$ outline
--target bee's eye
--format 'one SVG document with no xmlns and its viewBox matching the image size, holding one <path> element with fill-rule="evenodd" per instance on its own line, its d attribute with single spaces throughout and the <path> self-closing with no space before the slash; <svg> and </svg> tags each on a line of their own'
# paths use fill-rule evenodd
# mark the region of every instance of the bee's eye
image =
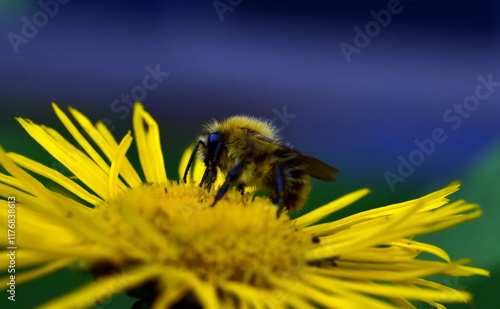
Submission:
<svg viewBox="0 0 500 309">
<path fill-rule="evenodd" d="M 207 139 L 207 143 L 209 147 L 214 146 L 216 147 L 218 144 L 222 143 L 222 134 L 220 133 L 213 133 L 209 135 Z"/>
</svg>

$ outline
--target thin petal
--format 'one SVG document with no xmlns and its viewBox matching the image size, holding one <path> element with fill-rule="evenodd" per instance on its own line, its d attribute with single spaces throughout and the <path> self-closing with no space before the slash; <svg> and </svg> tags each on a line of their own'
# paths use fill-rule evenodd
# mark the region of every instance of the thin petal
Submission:
<svg viewBox="0 0 500 309">
<path fill-rule="evenodd" d="M 189 291 L 189 287 L 184 284 L 179 284 L 172 287 L 167 287 L 167 286 L 159 288 L 159 293 L 160 293 L 152 307 L 154 309 L 162 309 L 169 308 L 173 305 L 181 300 Z"/>
<path fill-rule="evenodd" d="M 292 293 L 287 293 L 286 296 L 286 302 L 294 308 L 301 309 L 316 309 L 317 307 L 312 305 L 308 302 Z"/>
<path fill-rule="evenodd" d="M 134 107 L 133 120 L 133 124 L 140 161 L 147 181 L 156 183 L 165 184 L 167 180 L 164 164 L 163 154 L 161 148 L 159 130 L 158 125 L 151 115 L 145 111 L 143 105 L 137 102 Z"/>
<path fill-rule="evenodd" d="M 100 198 L 92 194 L 80 186 L 76 183 L 59 172 L 35 161 L 18 154 L 14 153 L 8 153 L 8 156 L 18 165 L 35 173 L 53 181 L 82 199 L 94 205 L 102 201 Z"/>
<path fill-rule="evenodd" d="M 445 188 L 429 194 L 421 198 L 374 209 L 358 213 L 345 218 L 328 223 L 305 227 L 303 230 L 309 232 L 313 235 L 323 235 L 332 234 L 358 223 L 379 218 L 383 218 L 400 212 L 406 208 L 415 206 L 415 204 L 419 204 L 423 207 L 419 211 L 428 211 L 443 206 L 449 201 L 446 196 L 458 190 L 459 184 L 453 184 Z"/>
<path fill-rule="evenodd" d="M 390 245 L 397 246 L 403 248 L 407 248 L 412 250 L 416 250 L 429 253 L 441 258 L 449 263 L 451 263 L 451 261 L 449 255 L 442 249 L 438 247 L 428 244 L 412 240 L 407 239 L 403 239 L 398 241 L 393 241 L 389 243 Z"/>
<path fill-rule="evenodd" d="M 360 308 L 358 309 L 367 308 L 396 309 L 396 308 L 387 304 L 384 304 L 379 301 L 375 300 L 367 307 L 365 303 L 360 304 L 349 298 L 344 297 L 344 295 L 335 295 L 325 292 L 323 288 L 319 289 L 306 284 L 301 280 L 297 280 L 292 282 L 271 276 L 269 278 L 274 285 L 282 289 L 299 297 L 311 300 L 314 303 L 319 304 L 328 308 Z"/>
<path fill-rule="evenodd" d="M 405 309 L 418 309 L 413 304 L 404 298 L 400 297 L 388 297 L 388 299 L 394 303 L 398 308 Z"/>
<path fill-rule="evenodd" d="M 267 290 L 257 288 L 247 284 L 233 281 L 224 280 L 219 283 L 220 288 L 225 291 L 235 295 L 239 298 L 249 300 L 266 300 L 271 296 Z"/>
<path fill-rule="evenodd" d="M 121 171 L 121 175 L 122 175 L 124 179 L 130 187 L 135 187 L 141 184 L 142 182 L 137 172 L 132 165 L 129 160 L 125 157 Z M 114 137 L 105 125 L 101 122 L 97 122 L 96 127 L 97 130 L 101 135 L 111 150 L 110 151 L 110 158 L 109 156 L 110 161 L 113 159 L 118 148 L 118 144 Z"/>
<path fill-rule="evenodd" d="M 30 188 L 30 192 L 35 195 L 39 197 L 45 197 L 48 199 L 50 199 L 46 189 L 41 183 L 32 177 L 26 172 L 13 163 L 8 157 L 4 150 L 0 145 L 0 162 L 4 168 L 22 184 L 22 188 Z"/>
<path fill-rule="evenodd" d="M 38 278 L 54 272 L 67 266 L 74 263 L 75 259 L 59 259 L 59 260 L 52 262 L 46 264 L 42 266 L 29 271 L 25 271 L 19 274 L 16 272 L 15 277 L 16 284 L 19 284 L 37 279 Z M 7 286 L 10 279 L 10 274 L 4 278 L 0 278 L 0 283 L 3 286 Z"/>
<path fill-rule="evenodd" d="M 190 272 L 179 269 L 165 268 L 163 271 L 164 274 L 161 278 L 167 285 L 169 281 L 181 282 L 189 286 L 195 295 L 196 299 L 199 301 L 203 308 L 214 309 L 220 308 L 217 293 L 214 287 L 211 283 L 203 281 L 194 274 Z"/>
<path fill-rule="evenodd" d="M 194 144 L 186 148 L 183 153 L 178 167 L 179 179 L 181 180 L 183 179 L 186 168 L 192 153 L 194 149 Z M 190 171 L 186 178 L 187 181 L 192 181 L 193 179 L 193 167 L 190 166 Z"/>
<path fill-rule="evenodd" d="M 109 190 L 107 188 L 107 174 L 94 162 L 74 146 L 63 138 L 57 131 L 37 125 L 29 120 L 17 118 L 19 122 L 30 135 L 56 159 L 60 162 L 94 192 L 103 198 L 107 198 Z"/>
<path fill-rule="evenodd" d="M 127 134 L 120 143 L 116 152 L 115 157 L 111 166 L 109 178 L 109 182 L 110 196 L 113 197 L 117 195 L 122 190 L 119 190 L 119 179 L 118 174 L 119 176 L 121 168 L 125 157 L 125 155 L 130 146 L 132 142 L 131 132 L 128 132 Z"/>
<path fill-rule="evenodd" d="M 350 193 L 346 195 L 314 210 L 306 214 L 301 216 L 294 220 L 297 228 L 300 228 L 311 225 L 319 221 L 332 213 L 341 209 L 351 204 L 360 199 L 369 193 L 370 193 L 370 189 L 363 189 Z"/>
<path fill-rule="evenodd" d="M 103 153 L 110 161 L 113 157 L 113 152 L 114 154 L 113 148 L 104 137 L 94 126 L 88 118 L 77 110 L 71 107 L 68 108 L 73 117 L 82 128 Z"/>
<path fill-rule="evenodd" d="M 23 269 L 27 267 L 36 266 L 52 262 L 54 261 L 53 255 L 48 254 L 44 251 L 43 253 L 38 250 L 35 251 L 26 249 L 18 248 L 16 252 L 16 268 Z M 7 265 L 9 265 L 9 257 L 7 254 L 11 252 L 6 250 L 0 252 L 0 265 L 3 269 L 7 269 Z"/>
<path fill-rule="evenodd" d="M 52 309 L 75 308 L 90 307 L 97 301 L 136 286 L 157 276 L 157 265 L 147 265 L 123 272 L 124 273 L 110 275 L 99 279 L 77 290 L 63 296 L 55 299 L 39 307 L 41 309 Z"/>
<path fill-rule="evenodd" d="M 341 280 L 330 277 L 325 277 L 311 274 L 307 274 L 304 279 L 305 281 L 313 283 L 314 285 L 334 291 L 337 288 L 346 288 L 361 293 L 375 295 L 385 297 L 392 297 L 397 296 L 411 299 L 429 301 L 466 302 L 471 299 L 470 293 L 451 289 L 454 293 L 443 293 L 443 289 L 424 289 L 414 286 L 405 286 L 384 284 L 364 282 L 358 282 L 350 280 Z"/>
<path fill-rule="evenodd" d="M 51 104 L 56 114 L 60 120 L 67 129 L 70 134 L 74 137 L 77 142 L 85 151 L 99 167 L 103 170 L 108 170 L 109 166 L 80 132 L 66 114 L 54 103 Z"/>
<path fill-rule="evenodd" d="M 367 279 L 377 281 L 399 281 L 410 280 L 414 278 L 431 276 L 431 275 L 455 273 L 457 275 L 463 275 L 465 272 L 458 274 L 462 266 L 459 265 L 433 261 L 429 261 L 415 260 L 416 261 L 405 263 L 397 263 L 393 264 L 393 269 L 389 270 L 385 270 L 373 263 L 371 269 L 356 268 L 353 264 L 353 268 L 337 267 L 326 268 L 310 267 L 307 268 L 308 272 L 320 275 L 326 275 L 341 278 L 360 280 Z"/>
<path fill-rule="evenodd" d="M 22 189 L 24 186 L 24 185 L 20 180 L 15 177 L 14 177 L 0 173 L 0 183 L 2 183 L 8 185 L 8 187 L 10 187 Z M 7 196 L 13 193 L 11 192 L 5 192 L 5 195 L 0 194 L 0 196 Z M 0 163 L 1 165 L 1 160 Z"/>
</svg>

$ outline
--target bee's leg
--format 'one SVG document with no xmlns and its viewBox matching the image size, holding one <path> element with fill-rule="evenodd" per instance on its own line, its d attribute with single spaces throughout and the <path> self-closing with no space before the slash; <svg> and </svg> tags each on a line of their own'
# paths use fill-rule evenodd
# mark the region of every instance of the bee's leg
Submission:
<svg viewBox="0 0 500 309">
<path fill-rule="evenodd" d="M 202 181 L 201 179 L 199 186 L 202 187 L 203 183 L 204 184 L 209 173 L 209 168 L 207 167 L 202 177 Z M 209 185 L 211 185 L 210 183 Z M 208 189 L 210 189 L 209 187 Z"/>
<path fill-rule="evenodd" d="M 218 143 L 214 152 L 213 157 L 213 158 L 208 161 L 208 164 L 207 161 L 205 163 L 207 167 L 200 183 L 200 187 L 204 184 L 208 175 L 209 173 L 210 175 L 210 181 L 207 185 L 207 189 L 210 191 L 212 184 L 215 183 L 217 176 L 217 165 L 220 157 L 220 153 L 222 149 L 222 143 Z"/>
<path fill-rule="evenodd" d="M 197 152 L 199 145 L 202 144 L 205 146 L 205 145 L 200 139 L 196 144 L 191 155 L 187 165 L 185 171 L 183 178 L 183 182 L 186 183 L 187 181 L 187 176 L 190 168 L 193 162 Z"/>
<path fill-rule="evenodd" d="M 279 217 L 285 206 L 283 198 L 283 193 L 285 185 L 285 181 L 281 167 L 277 164 L 276 171 L 277 175 L 276 176 L 276 194 L 272 199 L 273 203 L 277 205 L 278 205 L 277 217 Z"/>
<path fill-rule="evenodd" d="M 241 193 L 241 195 L 244 195 L 245 191 L 244 193 L 245 188 L 245 184 L 241 183 L 239 185 L 238 183 L 237 191 Z"/>
<path fill-rule="evenodd" d="M 240 163 L 230 170 L 227 176 L 225 181 L 217 193 L 215 197 L 214 201 L 211 206 L 212 207 L 216 204 L 218 200 L 219 200 L 224 196 L 227 191 L 229 187 L 229 184 L 237 180 L 237 179 L 241 174 L 243 170 L 244 162 L 240 162 Z"/>
</svg>

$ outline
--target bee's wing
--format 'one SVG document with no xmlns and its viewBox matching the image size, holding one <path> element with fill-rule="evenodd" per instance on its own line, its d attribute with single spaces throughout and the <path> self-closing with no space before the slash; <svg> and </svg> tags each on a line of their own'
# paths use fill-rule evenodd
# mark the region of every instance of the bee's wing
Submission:
<svg viewBox="0 0 500 309">
<path fill-rule="evenodd" d="M 339 172 L 337 169 L 317 159 L 307 155 L 299 151 L 288 145 L 283 144 L 280 142 L 266 137 L 259 134 L 252 134 L 257 138 L 263 141 L 271 143 L 276 145 L 286 150 L 294 153 L 298 155 L 306 166 L 310 175 L 315 178 L 325 181 L 329 182 L 333 182 L 336 180 L 333 174 L 338 174 Z"/>
</svg>

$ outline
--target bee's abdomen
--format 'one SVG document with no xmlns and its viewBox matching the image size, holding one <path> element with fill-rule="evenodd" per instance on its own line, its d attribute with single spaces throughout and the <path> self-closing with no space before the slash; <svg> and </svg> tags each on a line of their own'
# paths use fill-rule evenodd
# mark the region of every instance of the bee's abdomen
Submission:
<svg viewBox="0 0 500 309">
<path fill-rule="evenodd" d="M 275 162 L 276 168 L 280 168 L 282 172 L 284 180 L 284 188 L 281 197 L 283 200 L 283 205 L 290 211 L 300 209 L 305 203 L 310 190 L 310 176 L 307 172 L 306 167 L 299 157 L 289 152 L 276 151 L 276 152 L 273 156 L 276 160 Z M 277 178 L 276 174 L 272 177 L 273 181 L 271 193 L 278 196 L 277 187 Z"/>
</svg>

